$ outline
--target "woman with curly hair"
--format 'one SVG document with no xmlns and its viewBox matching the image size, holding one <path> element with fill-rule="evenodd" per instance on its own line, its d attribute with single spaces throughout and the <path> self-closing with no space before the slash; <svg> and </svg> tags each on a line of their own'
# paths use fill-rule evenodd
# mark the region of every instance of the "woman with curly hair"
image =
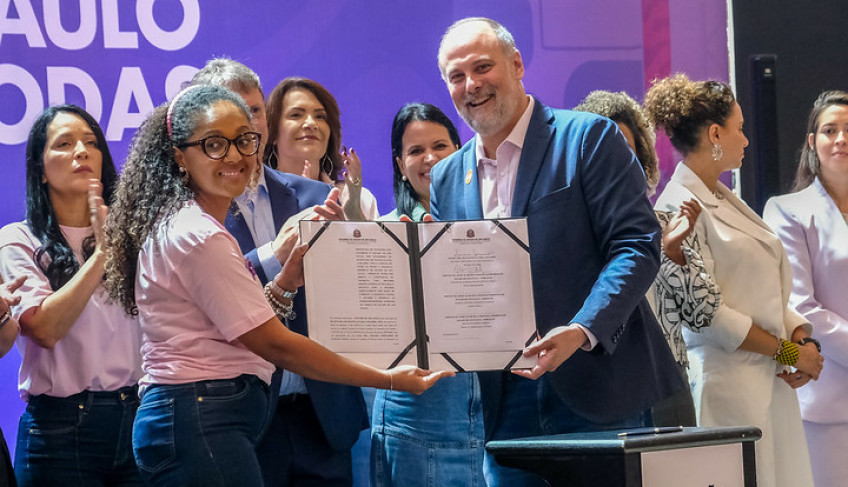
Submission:
<svg viewBox="0 0 848 487">
<path fill-rule="evenodd" d="M 77 106 L 63 105 L 45 109 L 31 128 L 26 149 L 27 221 L 9 224 L 0 231 L 0 273 L 6 283 L 25 275 L 27 279 L 17 291 L 21 301 L 12 309 L 22 331 L 17 345 L 23 358 L 19 374 L 19 392 L 28 405 L 19 422 L 15 471 L 21 486 L 52 485 L 141 485 L 132 454 L 130 436 L 138 400 L 135 385 L 141 374 L 139 350 L 140 336 L 135 320 L 110 301 L 103 287 L 105 257 L 103 231 L 106 208 L 112 201 L 117 175 L 102 131 L 92 116 Z M 103 202 L 98 212 L 90 211 L 89 198 Z"/>
<path fill-rule="evenodd" d="M 811 110 L 798 165 L 793 193 L 772 198 L 766 204 L 764 218 L 781 238 L 793 270 L 793 283 L 790 303 L 814 325 L 822 342 L 822 355 L 829 360 L 819 379 L 798 391 L 802 418 L 811 455 L 814 480 L 817 487 L 835 487 L 845 485 L 848 472 L 848 413 L 845 406 L 848 395 L 848 318 L 848 303 L 845 292 L 848 287 L 848 91 L 825 91 L 818 96 Z"/>
<path fill-rule="evenodd" d="M 718 179 L 723 172 L 740 167 L 748 141 L 743 132 L 742 112 L 729 86 L 717 81 L 691 81 L 684 75 L 676 75 L 656 82 L 646 95 L 645 106 L 654 124 L 666 131 L 672 144 L 684 157 L 656 204 L 659 209 L 676 211 L 683 202 L 693 198 L 704 208 L 695 226 L 695 233 L 702 243 L 701 251 L 707 270 L 721 289 L 722 301 L 710 326 L 696 333 L 683 330 L 691 361 L 694 365 L 691 380 L 699 426 L 758 426 L 764 434 L 756 446 L 757 482 L 762 487 L 796 487 L 813 486 L 810 465 L 795 389 L 818 377 L 822 369 L 823 358 L 809 338 L 812 326 L 788 304 L 792 280 L 789 262 L 779 239 L 755 213 Z"/>
<path fill-rule="evenodd" d="M 346 217 L 351 220 L 376 220 L 379 215 L 376 199 L 368 189 L 363 187 L 361 163 L 355 150 L 342 147 L 340 111 L 335 98 L 324 86 L 314 80 L 298 77 L 290 77 L 281 81 L 268 96 L 266 104 L 269 140 L 265 148 L 264 160 L 272 167 L 283 172 L 295 174 L 326 183 L 339 188 Z"/>
<path fill-rule="evenodd" d="M 624 92 L 612 92 L 600 90 L 590 92 L 586 97 L 574 110 L 594 113 L 608 118 L 615 122 L 639 161 L 645 174 L 648 195 L 652 196 L 655 192 L 659 179 L 658 159 L 656 155 L 654 130 L 642 108 L 636 101 Z"/>
<path fill-rule="evenodd" d="M 686 383 L 689 364 L 686 345 L 681 331 L 685 327 L 695 332 L 710 324 L 720 301 L 720 293 L 711 276 L 707 273 L 700 255 L 700 242 L 692 230 L 700 212 L 700 207 L 693 199 L 682 203 L 680 212 L 655 211 L 663 229 L 661 266 L 648 298 Z M 616 123 L 642 166 L 646 176 L 647 192 L 649 196 L 654 193 L 659 177 L 654 130 L 643 109 L 635 100 L 622 91 L 616 93 L 599 90 L 590 93 L 574 110 L 595 113 L 609 118 Z M 652 407 L 653 421 L 656 426 L 696 426 L 693 398 L 690 391 L 685 389 L 660 401 Z"/>
<path fill-rule="evenodd" d="M 233 198 L 241 194 L 258 173 L 260 134 L 251 131 L 249 111 L 240 96 L 222 87 L 198 85 L 184 90 L 169 103 L 155 109 L 136 134 L 118 188 L 108 227 L 107 288 L 128 313 L 138 313 L 142 334 L 143 377 L 140 382 L 142 400 L 133 431 L 134 454 L 143 478 L 150 485 L 263 485 L 255 447 L 269 415 L 269 386 L 274 365 L 320 380 L 422 393 L 446 372 L 430 374 L 413 367 L 399 367 L 385 372 L 338 356 L 305 337 L 288 330 L 279 319 L 291 314 L 292 299 L 302 283 L 302 258 L 307 246 L 296 247 L 280 273 L 266 285 L 264 294 L 254 271 L 244 260 L 237 243 L 223 225 Z"/>
</svg>

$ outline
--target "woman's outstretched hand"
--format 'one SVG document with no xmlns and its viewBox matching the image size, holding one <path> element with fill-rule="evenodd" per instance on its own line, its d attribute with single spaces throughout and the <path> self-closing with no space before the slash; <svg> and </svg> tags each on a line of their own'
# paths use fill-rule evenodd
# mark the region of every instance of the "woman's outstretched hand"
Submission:
<svg viewBox="0 0 848 487">
<path fill-rule="evenodd" d="M 390 383 L 386 384 L 387 388 L 391 390 L 407 392 L 417 394 L 421 394 L 431 387 L 439 380 L 445 377 L 451 377 L 456 374 L 451 371 L 441 371 L 433 372 L 425 370 L 409 365 L 402 365 L 385 371 Z"/>
</svg>

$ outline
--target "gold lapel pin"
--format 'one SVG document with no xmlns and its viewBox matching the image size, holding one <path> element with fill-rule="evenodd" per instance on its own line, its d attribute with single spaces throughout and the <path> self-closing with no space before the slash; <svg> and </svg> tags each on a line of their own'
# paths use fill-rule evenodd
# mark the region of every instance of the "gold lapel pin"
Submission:
<svg viewBox="0 0 848 487">
<path fill-rule="evenodd" d="M 469 169 L 466 174 L 465 179 L 465 184 L 467 185 L 471 183 L 472 179 L 472 171 L 473 170 Z"/>
</svg>

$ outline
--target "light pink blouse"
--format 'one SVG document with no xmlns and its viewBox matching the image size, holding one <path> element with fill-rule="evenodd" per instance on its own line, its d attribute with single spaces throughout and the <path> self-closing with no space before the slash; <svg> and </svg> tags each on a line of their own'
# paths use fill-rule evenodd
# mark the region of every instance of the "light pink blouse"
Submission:
<svg viewBox="0 0 848 487">
<path fill-rule="evenodd" d="M 202 380 L 231 378 L 243 374 L 253 374 L 269 384 L 274 366 L 246 348 L 236 339 L 272 318 L 274 314 L 265 300 L 262 288 L 256 276 L 247 266 L 236 241 L 219 222 L 204 212 L 195 202 L 191 202 L 159 226 L 156 236 L 148 237 L 139 256 L 135 292 L 143 337 L 142 352 L 144 376 L 140 382 L 142 387 L 152 384 L 178 384 Z"/>
<path fill-rule="evenodd" d="M 84 390 L 97 391 L 108 391 L 135 384 L 141 375 L 140 344 L 140 332 L 137 321 L 124 313 L 121 307 L 111 302 L 104 288 L 100 286 L 91 297 L 77 320 L 66 335 L 51 349 L 44 348 L 22 335 L 18 338 L 17 345 L 22 357 L 18 387 L 22 398 L 27 401 L 29 396 L 43 394 L 58 397 L 66 397 Z M 0 273 L 6 283 L 21 275 L 29 276 L 17 293 L 21 298 L 21 303 L 13 308 L 14 317 L 18 318 L 29 309 L 38 306 L 53 293 L 47 278 L 34 260 L 34 253 L 41 245 L 23 221 L 5 226 L 0 232 Z M 82 241 L 93 233 L 91 227 L 79 228 L 62 226 L 60 229 L 74 252 L 78 262 L 82 262 Z"/>
</svg>

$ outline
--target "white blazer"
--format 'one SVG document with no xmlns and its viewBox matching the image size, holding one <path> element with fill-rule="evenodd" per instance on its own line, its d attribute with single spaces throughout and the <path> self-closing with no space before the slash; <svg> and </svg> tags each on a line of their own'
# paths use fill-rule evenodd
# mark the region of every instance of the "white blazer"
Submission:
<svg viewBox="0 0 848 487">
<path fill-rule="evenodd" d="M 756 445 L 757 476 L 760 487 L 796 487 L 812 485 L 812 477 L 797 398 L 794 390 L 775 374 L 785 368 L 769 357 L 737 349 L 754 323 L 774 335 L 789 340 L 795 328 L 807 324 L 807 320 L 788 305 L 792 284 L 791 268 L 780 240 L 762 220 L 724 185 L 718 182 L 717 191 L 720 198 L 713 194 L 692 170 L 680 162 L 656 205 L 658 210 L 675 211 L 683 201 L 695 198 L 703 208 L 694 228 L 702 243 L 701 252 L 705 266 L 720 289 L 722 302 L 710 326 L 697 333 L 683 329 L 692 367 L 690 378 L 699 426 L 758 426 L 763 432 L 763 437 Z"/>
<path fill-rule="evenodd" d="M 792 266 L 794 278 L 790 302 L 815 328 L 815 335 L 822 343 L 822 353 L 826 359 L 820 378 L 797 390 L 804 420 L 822 423 L 848 423 L 848 320 L 848 227 L 840 211 L 819 181 L 815 179 L 811 185 L 799 192 L 772 198 L 765 204 L 764 217 L 781 238 Z"/>
</svg>

